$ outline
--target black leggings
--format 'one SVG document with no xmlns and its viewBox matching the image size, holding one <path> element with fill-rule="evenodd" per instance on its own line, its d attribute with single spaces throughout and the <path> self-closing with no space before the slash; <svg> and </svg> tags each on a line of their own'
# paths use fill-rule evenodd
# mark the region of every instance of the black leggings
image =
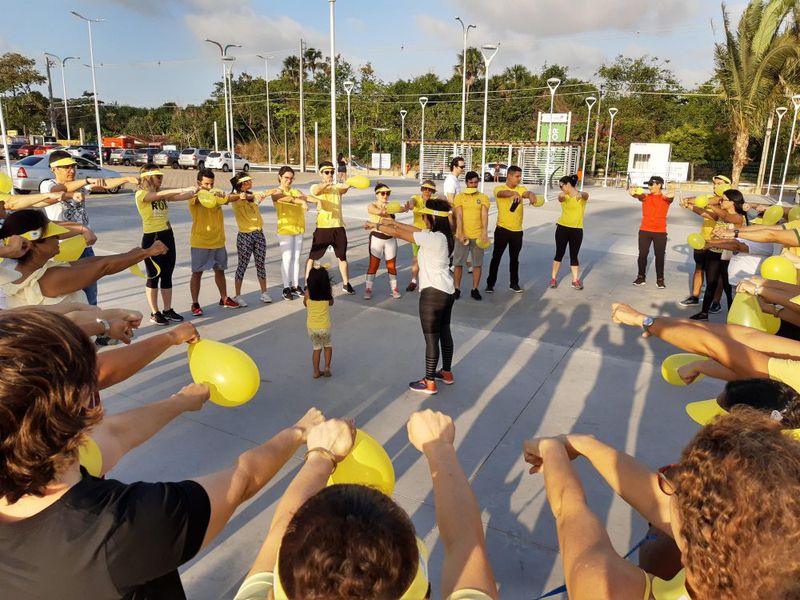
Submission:
<svg viewBox="0 0 800 600">
<path fill-rule="evenodd" d="M 425 360 L 426 366 L 426 379 L 434 381 L 440 355 L 439 347 L 441 344 L 442 370 L 450 372 L 453 354 L 453 341 L 450 328 L 451 315 L 454 302 L 454 294 L 448 294 L 434 287 L 427 287 L 420 292 L 419 303 L 419 312 L 422 329 L 426 344 Z"/>
<path fill-rule="evenodd" d="M 651 244 L 653 245 L 655 257 L 655 266 L 657 279 L 664 279 L 665 252 L 667 243 L 667 232 L 653 232 L 640 230 L 638 240 L 638 274 L 641 278 L 646 276 L 649 250 Z"/>
<path fill-rule="evenodd" d="M 168 249 L 167 253 L 147 259 L 145 261 L 147 276 L 146 287 L 156 289 L 160 287 L 162 289 L 172 289 L 172 277 L 176 261 L 176 247 L 173 232 L 170 228 L 166 230 L 152 233 L 145 233 L 142 238 L 141 247 L 146 249 L 152 245 L 156 240 L 160 241 L 166 245 Z M 155 268 L 152 263 L 157 263 L 161 271 L 157 276 Z"/>
<path fill-rule="evenodd" d="M 488 275 L 486 283 L 488 287 L 494 287 L 497 279 L 499 265 L 507 246 L 509 248 L 509 254 L 510 286 L 515 286 L 519 284 L 519 255 L 522 248 L 523 240 L 523 231 L 512 231 L 499 226 L 495 228 L 494 237 L 494 247 Z"/>
<path fill-rule="evenodd" d="M 729 309 L 732 302 L 732 290 L 728 278 L 728 268 L 729 260 L 721 260 L 722 253 L 716 252 L 712 252 L 708 251 L 706 256 L 704 266 L 704 271 L 706 283 L 706 287 L 702 304 L 701 312 L 708 313 L 710 306 L 714 299 L 719 283 L 720 277 L 722 280 L 723 290 L 726 296 L 728 308 Z"/>
<path fill-rule="evenodd" d="M 556 252 L 553 260 L 560 263 L 564 256 L 568 244 L 569 245 L 570 261 L 570 266 L 579 266 L 578 254 L 583 240 L 583 229 L 564 226 L 558 223 L 555 232 Z"/>
</svg>

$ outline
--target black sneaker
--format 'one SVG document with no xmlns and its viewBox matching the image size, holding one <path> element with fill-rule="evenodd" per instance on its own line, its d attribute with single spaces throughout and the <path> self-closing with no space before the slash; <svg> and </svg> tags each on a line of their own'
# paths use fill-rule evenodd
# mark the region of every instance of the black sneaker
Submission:
<svg viewBox="0 0 800 600">
<path fill-rule="evenodd" d="M 509 286 L 509 289 L 516 293 L 522 293 L 523 291 L 523 289 L 518 285 L 513 285 Z"/>
<path fill-rule="evenodd" d="M 354 295 L 356 293 L 355 292 L 351 284 L 348 282 L 348 283 L 343 285 L 342 290 L 346 293 L 350 295 Z"/>
<path fill-rule="evenodd" d="M 95 336 L 95 345 L 104 347 L 107 346 L 113 346 L 118 344 L 119 340 L 105 336 Z"/>
<path fill-rule="evenodd" d="M 666 287 L 665 280 L 663 279 L 657 279 L 657 288 L 661 289 L 665 289 Z"/>
<path fill-rule="evenodd" d="M 633 285 L 638 286 L 642 286 L 646 284 L 646 280 L 645 276 L 640 275 L 634 280 Z"/>
<path fill-rule="evenodd" d="M 150 318 L 150 322 L 151 322 L 159 326 L 164 326 L 168 325 L 168 321 L 160 311 L 155 312 L 151 314 Z"/>
<path fill-rule="evenodd" d="M 454 294 L 454 296 L 455 300 L 456 300 L 460 299 L 461 295 L 461 293 L 460 289 L 455 289 Z"/>
<path fill-rule="evenodd" d="M 679 302 L 680 305 L 685 307 L 694 306 L 699 304 L 699 297 L 691 295 Z"/>
<path fill-rule="evenodd" d="M 707 321 L 708 319 L 708 313 L 704 312 L 700 312 L 693 315 L 688 319 L 702 321 Z"/>
<path fill-rule="evenodd" d="M 485 288 L 485 293 L 489 293 L 490 294 L 494 292 L 494 288 L 493 285 L 487 285 Z"/>
<path fill-rule="evenodd" d="M 170 308 L 162 312 L 163 317 L 169 321 L 176 322 L 183 322 L 185 318 L 173 310 L 175 309 Z"/>
<path fill-rule="evenodd" d="M 302 286 L 298 286 L 296 287 L 292 287 L 291 290 L 292 294 L 293 294 L 298 297 L 303 297 L 304 295 L 304 290 Z"/>
<path fill-rule="evenodd" d="M 712 302 L 709 308 L 709 312 L 713 314 L 717 314 L 717 313 L 721 312 L 722 308 L 720 303 L 715 301 L 716 302 Z"/>
<path fill-rule="evenodd" d="M 295 297 L 292 292 L 292 289 L 289 287 L 285 287 L 287 288 L 283 288 L 282 295 L 284 299 L 289 300 L 293 300 Z"/>
<path fill-rule="evenodd" d="M 478 289 L 476 288 L 471 290 L 470 294 L 473 299 L 477 301 L 481 301 L 482 297 Z"/>
</svg>

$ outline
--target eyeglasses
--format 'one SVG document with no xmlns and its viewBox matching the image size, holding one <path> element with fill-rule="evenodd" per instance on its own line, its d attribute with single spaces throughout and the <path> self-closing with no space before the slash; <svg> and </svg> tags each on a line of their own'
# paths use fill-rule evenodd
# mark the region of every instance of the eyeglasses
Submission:
<svg viewBox="0 0 800 600">
<path fill-rule="evenodd" d="M 55 167 L 57 169 L 74 170 L 77 170 L 77 165 L 73 165 L 70 165 Z"/>
<path fill-rule="evenodd" d="M 465 168 L 465 164 L 457 164 L 456 167 L 461 169 Z"/>
<path fill-rule="evenodd" d="M 324 170 L 320 172 L 324 175 L 333 175 L 334 173 L 334 171 L 332 170 Z"/>
<path fill-rule="evenodd" d="M 675 495 L 676 491 L 674 484 L 668 478 L 670 472 L 678 466 L 675 464 L 669 464 L 658 469 L 657 472 L 659 489 L 666 495 L 669 496 Z"/>
<path fill-rule="evenodd" d="M 376 193 L 378 194 L 376 195 L 383 196 L 390 196 L 391 192 L 389 191 L 381 191 Z"/>
</svg>

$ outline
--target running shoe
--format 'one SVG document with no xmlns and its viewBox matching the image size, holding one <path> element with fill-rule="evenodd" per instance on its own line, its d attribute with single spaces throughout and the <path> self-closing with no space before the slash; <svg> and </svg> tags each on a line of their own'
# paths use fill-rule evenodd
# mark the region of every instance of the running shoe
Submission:
<svg viewBox="0 0 800 600">
<path fill-rule="evenodd" d="M 522 293 L 523 291 L 523 289 L 518 285 L 513 285 L 509 286 L 509 289 L 516 293 Z"/>
<path fill-rule="evenodd" d="M 407 292 L 412 292 L 416 290 L 417 288 L 417 282 L 412 280 L 408 285 L 406 289 Z"/>
<path fill-rule="evenodd" d="M 571 283 L 571 287 L 574 289 L 579 290 L 583 290 L 584 286 L 581 280 L 580 279 L 576 279 Z"/>
<path fill-rule="evenodd" d="M 494 288 L 492 285 L 488 285 L 487 283 L 487 285 L 485 288 L 485 293 L 489 293 L 490 294 L 494 292 Z"/>
<path fill-rule="evenodd" d="M 708 319 L 708 313 L 704 312 L 700 312 L 693 315 L 688 319 L 702 321 L 707 321 Z"/>
<path fill-rule="evenodd" d="M 355 291 L 350 283 L 348 282 L 347 284 L 343 284 L 342 291 L 350 295 L 354 295 Z"/>
<path fill-rule="evenodd" d="M 679 302 L 680 305 L 685 307 L 694 306 L 699 304 L 699 297 L 697 296 L 691 295 Z"/>
<path fill-rule="evenodd" d="M 233 298 L 233 301 L 237 303 L 240 307 L 247 307 L 248 305 L 247 303 L 241 295 L 238 295 Z"/>
<path fill-rule="evenodd" d="M 391 294 L 392 292 L 392 297 L 395 299 L 397 299 L 401 298 L 401 294 L 397 288 L 393 288 Z"/>
<path fill-rule="evenodd" d="M 470 294 L 473 299 L 477 301 L 481 301 L 482 297 L 478 289 L 476 288 L 471 290 Z"/>
<path fill-rule="evenodd" d="M 168 321 L 163 315 L 160 311 L 155 311 L 157 312 L 151 313 L 150 322 L 151 322 L 159 326 L 168 326 Z"/>
<path fill-rule="evenodd" d="M 373 290 L 370 288 L 365 288 L 364 295 L 364 299 L 367 300 L 371 299 L 373 294 Z"/>
<path fill-rule="evenodd" d="M 471 264 L 467 264 L 467 273 L 472 274 L 473 272 L 473 267 Z"/>
<path fill-rule="evenodd" d="M 717 313 L 721 312 L 722 308 L 720 303 L 715 301 L 713 302 L 712 302 L 709 308 L 709 312 L 713 314 L 717 314 Z"/>
<path fill-rule="evenodd" d="M 424 378 L 418 381 L 414 381 L 409 383 L 409 388 L 410 390 L 422 393 L 429 395 L 434 395 L 438 393 L 438 391 L 435 380 L 428 380 Z"/>
<path fill-rule="evenodd" d="M 460 299 L 461 293 L 460 289 L 455 289 L 454 295 L 455 299 L 456 300 Z"/>
<path fill-rule="evenodd" d="M 233 309 L 238 309 L 241 305 L 237 302 L 229 297 L 227 297 L 223 300 L 221 298 L 218 304 L 224 308 Z"/>
<path fill-rule="evenodd" d="M 666 287 L 665 280 L 663 279 L 657 279 L 657 288 L 661 289 L 665 289 Z"/>
<path fill-rule="evenodd" d="M 111 346 L 119 344 L 119 340 L 105 336 L 95 336 L 95 345 L 100 346 Z"/>
<path fill-rule="evenodd" d="M 183 322 L 185 318 L 173 310 L 175 309 L 170 308 L 162 311 L 162 315 L 169 321 L 176 322 Z"/>
<path fill-rule="evenodd" d="M 283 289 L 282 293 L 282 297 L 287 300 L 293 300 L 295 297 L 289 287 L 287 287 Z"/>
<path fill-rule="evenodd" d="M 273 300 L 269 293 L 266 291 L 260 295 L 260 299 L 263 303 L 270 304 L 274 301 Z"/>
<path fill-rule="evenodd" d="M 439 380 L 443 383 L 447 385 L 451 385 L 455 383 L 454 377 L 452 371 L 448 371 L 440 370 L 435 373 L 434 376 L 435 380 Z"/>
<path fill-rule="evenodd" d="M 551 278 L 549 285 L 550 289 L 554 289 L 558 287 L 558 283 L 556 279 L 555 278 Z"/>
<path fill-rule="evenodd" d="M 294 287 L 294 285 L 291 289 L 292 292 L 295 296 L 300 297 L 304 296 L 304 291 L 303 287 L 298 285 L 299 286 Z"/>
<path fill-rule="evenodd" d="M 198 303 L 193 303 L 191 306 L 191 312 L 193 316 L 202 316 L 204 313 L 202 309 Z"/>
<path fill-rule="evenodd" d="M 642 275 L 638 275 L 636 279 L 634 280 L 633 285 L 638 286 L 642 286 L 646 284 L 646 277 Z"/>
</svg>

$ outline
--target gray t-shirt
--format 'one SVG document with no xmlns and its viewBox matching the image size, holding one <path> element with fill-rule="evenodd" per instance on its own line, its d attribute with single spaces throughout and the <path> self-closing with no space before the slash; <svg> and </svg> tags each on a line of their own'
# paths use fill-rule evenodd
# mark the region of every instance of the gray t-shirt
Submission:
<svg viewBox="0 0 800 600">
<path fill-rule="evenodd" d="M 87 227 L 89 223 L 88 216 L 86 212 L 85 201 L 78 202 L 69 198 L 43 208 L 51 221 L 63 221 L 78 222 Z M 42 182 L 39 189 L 40 193 L 50 193 L 58 183 L 53 179 L 47 179 Z M 86 186 L 78 190 L 87 195 L 91 193 L 91 186 Z"/>
</svg>

